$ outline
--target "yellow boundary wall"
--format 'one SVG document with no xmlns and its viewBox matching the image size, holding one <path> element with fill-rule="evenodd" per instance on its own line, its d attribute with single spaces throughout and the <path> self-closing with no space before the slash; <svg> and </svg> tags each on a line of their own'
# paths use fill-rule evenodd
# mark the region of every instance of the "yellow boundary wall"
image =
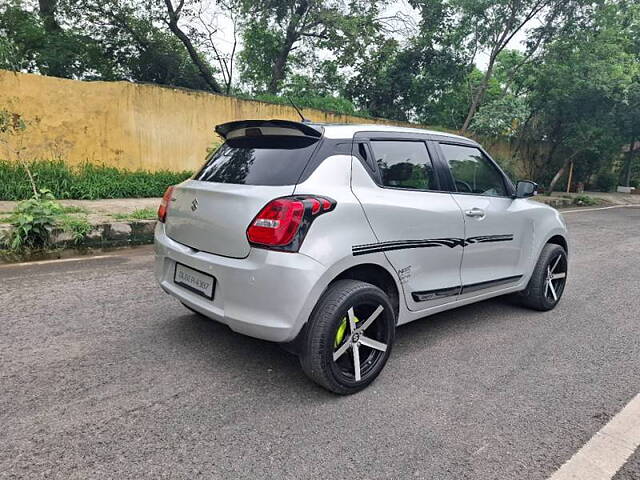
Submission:
<svg viewBox="0 0 640 480">
<path fill-rule="evenodd" d="M 182 89 L 124 82 L 87 82 L 0 70 L 0 108 L 19 114 L 30 124 L 23 134 L 0 145 L 0 158 L 15 160 L 17 150 L 26 159 L 44 159 L 59 158 L 72 165 L 87 162 L 129 169 L 164 170 L 193 170 L 200 166 L 207 151 L 218 139 L 213 130 L 217 124 L 240 119 L 283 119 L 298 120 L 299 116 L 292 107 Z M 367 119 L 304 108 L 304 115 L 312 121 L 332 123 L 386 123 L 400 125 L 410 125 L 381 119 Z"/>
</svg>

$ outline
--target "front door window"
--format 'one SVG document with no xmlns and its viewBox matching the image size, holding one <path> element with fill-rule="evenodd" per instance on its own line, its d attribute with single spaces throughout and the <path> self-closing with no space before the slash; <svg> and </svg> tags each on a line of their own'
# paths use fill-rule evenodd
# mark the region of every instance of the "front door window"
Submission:
<svg viewBox="0 0 640 480">
<path fill-rule="evenodd" d="M 466 193 L 478 195 L 495 196 L 507 196 L 504 179 L 502 175 L 488 159 L 484 155 L 478 148 L 464 146 L 447 144 L 440 144 L 441 148 L 447 161 L 455 182 L 456 191 L 460 193 Z"/>
</svg>

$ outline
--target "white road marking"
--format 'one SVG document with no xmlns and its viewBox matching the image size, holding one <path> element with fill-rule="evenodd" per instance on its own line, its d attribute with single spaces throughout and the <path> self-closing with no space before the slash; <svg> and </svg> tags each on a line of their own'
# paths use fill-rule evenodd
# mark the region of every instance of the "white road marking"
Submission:
<svg viewBox="0 0 640 480">
<path fill-rule="evenodd" d="M 591 211 L 611 209 L 620 208 L 629 208 L 634 207 L 639 208 L 640 204 L 636 205 L 619 205 L 603 207 L 591 208 L 582 208 L 571 210 L 560 210 L 561 213 L 586 212 Z"/>
<path fill-rule="evenodd" d="M 638 394 L 598 432 L 568 461 L 549 478 L 549 480 L 609 480 L 614 477 L 617 472 L 640 445 L 640 394 Z"/>
</svg>

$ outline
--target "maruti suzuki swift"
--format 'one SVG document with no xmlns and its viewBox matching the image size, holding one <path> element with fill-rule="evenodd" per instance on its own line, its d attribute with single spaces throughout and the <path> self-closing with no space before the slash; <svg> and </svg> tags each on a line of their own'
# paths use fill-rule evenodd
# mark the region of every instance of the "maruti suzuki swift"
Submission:
<svg viewBox="0 0 640 480">
<path fill-rule="evenodd" d="M 338 394 L 352 394 L 366 387 L 379 375 L 391 354 L 396 327 L 429 315 L 501 295 L 515 294 L 526 307 L 542 311 L 553 309 L 563 296 L 568 270 L 567 230 L 557 210 L 530 199 L 538 187 L 529 181 L 512 182 L 479 144 L 468 138 L 440 132 L 390 126 L 317 124 L 277 120 L 248 120 L 221 124 L 215 130 L 225 140 L 192 178 L 165 191 L 155 232 L 156 276 L 163 290 L 194 311 L 225 324 L 238 333 L 278 343 L 298 355 L 303 370 L 313 381 Z"/>
</svg>

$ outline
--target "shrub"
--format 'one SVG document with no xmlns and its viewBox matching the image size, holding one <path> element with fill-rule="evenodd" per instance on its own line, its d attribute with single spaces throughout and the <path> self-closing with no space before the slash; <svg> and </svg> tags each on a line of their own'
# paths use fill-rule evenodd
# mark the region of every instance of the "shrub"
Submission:
<svg viewBox="0 0 640 480">
<path fill-rule="evenodd" d="M 62 214 L 63 209 L 55 200 L 49 191 L 43 189 L 40 193 L 27 200 L 20 202 L 9 217 L 10 229 L 3 241 L 11 250 L 18 251 L 48 247 L 51 229 L 56 225 L 57 218 Z"/>
<path fill-rule="evenodd" d="M 618 179 L 616 175 L 610 172 L 605 171 L 601 171 L 597 176 L 595 180 L 595 186 L 598 191 L 607 192 L 614 190 L 617 184 Z"/>
<path fill-rule="evenodd" d="M 575 205 L 582 206 L 590 206 L 599 205 L 601 202 L 597 199 L 593 197 L 586 195 L 578 195 L 574 197 L 573 198 L 573 202 Z"/>
<path fill-rule="evenodd" d="M 177 172 L 165 171 L 151 172 L 142 170 L 134 171 L 119 169 L 112 167 L 84 164 L 77 167 L 71 167 L 62 161 L 35 161 L 28 164 L 38 187 L 49 190 L 57 199 L 87 199 L 161 197 L 169 185 L 180 183 L 191 176 L 192 172 L 186 171 Z M 21 200 L 32 196 L 32 188 L 21 165 L 0 160 L 0 200 Z"/>
<path fill-rule="evenodd" d="M 9 249 L 18 253 L 36 249 L 45 249 L 51 246 L 50 239 L 51 232 L 56 226 L 71 235 L 71 242 L 77 245 L 82 242 L 92 229 L 92 225 L 87 221 L 86 212 L 76 207 L 64 207 L 60 205 L 49 191 L 43 190 L 29 199 L 20 202 L 8 216 L 7 220 L 11 228 L 0 241 Z"/>
</svg>

